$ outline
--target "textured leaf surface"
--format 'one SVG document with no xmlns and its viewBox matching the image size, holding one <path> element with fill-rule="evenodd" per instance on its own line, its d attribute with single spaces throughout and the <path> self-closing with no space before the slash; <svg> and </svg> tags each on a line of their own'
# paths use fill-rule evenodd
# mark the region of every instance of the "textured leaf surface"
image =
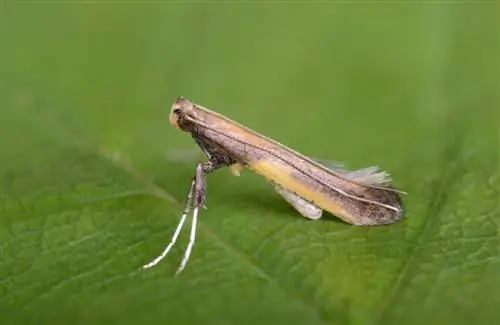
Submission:
<svg viewBox="0 0 500 325">
<path fill-rule="evenodd" d="M 2 65 L 0 73 L 0 255 L 0 324 L 386 324 L 492 324 L 500 322 L 500 225 L 498 156 L 499 60 L 498 6 L 492 2 L 472 4 L 258 4 L 62 4 L 50 3 L 5 5 L 2 14 Z M 162 265 L 147 271 L 139 269 L 165 247 L 176 225 L 195 163 L 168 160 L 168 152 L 195 146 L 189 136 L 167 125 L 170 103 L 180 94 L 229 116 L 312 157 L 343 161 L 349 169 L 377 165 L 390 172 L 397 185 L 408 193 L 406 218 L 394 225 L 372 228 L 352 227 L 330 216 L 315 222 L 301 218 L 260 177 L 247 173 L 236 179 L 227 169 L 209 176 L 208 210 L 202 212 L 196 246 L 186 271 L 179 277 L 173 276 L 187 242 L 188 230 Z"/>
</svg>

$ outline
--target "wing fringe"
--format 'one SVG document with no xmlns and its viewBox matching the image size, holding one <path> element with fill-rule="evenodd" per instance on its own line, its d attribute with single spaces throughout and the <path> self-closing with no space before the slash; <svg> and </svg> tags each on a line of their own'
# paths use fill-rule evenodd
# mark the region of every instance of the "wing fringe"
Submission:
<svg viewBox="0 0 500 325">
<path fill-rule="evenodd" d="M 315 161 L 321 164 L 331 170 L 337 173 L 341 174 L 348 179 L 360 184 L 368 186 L 387 186 L 391 184 L 392 180 L 390 174 L 385 171 L 381 170 L 378 166 L 372 166 L 356 170 L 350 170 L 345 167 L 343 163 L 334 161 L 330 161 L 319 159 L 314 158 Z"/>
</svg>

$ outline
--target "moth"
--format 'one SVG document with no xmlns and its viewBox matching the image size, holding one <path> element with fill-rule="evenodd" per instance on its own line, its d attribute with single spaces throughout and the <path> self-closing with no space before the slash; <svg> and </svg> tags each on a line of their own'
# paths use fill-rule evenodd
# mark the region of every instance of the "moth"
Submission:
<svg viewBox="0 0 500 325">
<path fill-rule="evenodd" d="M 357 170 L 349 170 L 339 163 L 332 163 L 307 157 L 270 138 L 256 132 L 229 118 L 180 96 L 173 103 L 169 118 L 171 124 L 181 130 L 190 134 L 207 159 L 198 163 L 188 191 L 180 220 L 170 242 L 161 254 L 143 267 L 150 268 L 158 264 L 169 252 L 174 245 L 188 215 L 192 211 L 192 222 L 189 242 L 176 274 L 181 273 L 187 265 L 196 237 L 197 219 L 200 208 L 205 206 L 207 191 L 206 175 L 224 167 L 229 167 L 233 174 L 238 176 L 245 168 L 264 177 L 284 199 L 294 207 L 303 217 L 314 220 L 321 219 L 324 210 L 350 224 L 360 226 L 373 226 L 393 223 L 401 219 L 404 213 L 404 207 L 402 197 L 406 193 L 399 190 L 393 185 L 390 175 L 376 167 L 370 167 Z"/>
</svg>

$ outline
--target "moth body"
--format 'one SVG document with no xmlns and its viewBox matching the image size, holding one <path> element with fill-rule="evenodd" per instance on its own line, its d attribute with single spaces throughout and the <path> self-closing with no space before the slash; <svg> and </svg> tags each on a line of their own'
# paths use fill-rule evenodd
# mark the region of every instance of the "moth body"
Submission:
<svg viewBox="0 0 500 325">
<path fill-rule="evenodd" d="M 348 170 L 338 163 L 333 164 L 315 160 L 303 155 L 228 118 L 180 96 L 173 104 L 169 120 L 174 126 L 190 134 L 206 157 L 207 161 L 199 162 L 189 190 L 181 219 L 170 242 L 161 255 L 143 267 L 148 268 L 160 262 L 168 253 L 174 244 L 189 212 L 193 208 L 193 218 L 189 243 L 177 273 L 181 273 L 188 261 L 195 240 L 198 211 L 204 205 L 206 198 L 206 175 L 222 167 L 230 167 L 233 174 L 238 175 L 246 168 L 262 176 L 271 183 L 275 190 L 305 218 L 316 220 L 322 217 L 323 211 L 327 211 L 350 224 L 367 226 L 389 224 L 398 221 L 403 215 L 404 209 L 401 192 L 394 187 L 388 174 L 375 167 L 370 167 L 354 171 Z"/>
</svg>

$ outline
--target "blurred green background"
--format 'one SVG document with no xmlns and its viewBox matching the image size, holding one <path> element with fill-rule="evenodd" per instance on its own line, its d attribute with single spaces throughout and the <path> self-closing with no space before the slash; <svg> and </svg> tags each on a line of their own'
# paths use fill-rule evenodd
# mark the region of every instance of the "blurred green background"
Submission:
<svg viewBox="0 0 500 325">
<path fill-rule="evenodd" d="M 339 2 L 189 2 L 123 3 L 118 2 L 4 2 L 1 13 L 0 128 L 0 324 L 388 324 L 491 324 L 500 322 L 500 266 L 498 140 L 500 53 L 499 5 L 495 2 Z M 301 218 L 260 178 L 247 172 L 235 179 L 226 169 L 209 176 L 208 209 L 201 214 L 197 241 L 189 264 L 181 277 L 173 277 L 187 242 L 187 228 L 166 261 L 148 271 L 139 269 L 165 247 L 176 225 L 196 161 L 171 161 L 169 152 L 196 147 L 190 137 L 167 124 L 170 105 L 179 94 L 228 116 L 308 155 L 340 161 L 353 169 L 377 164 L 391 173 L 397 185 L 407 192 L 405 219 L 390 226 L 367 228 L 352 227 L 329 215 L 316 223 Z"/>
</svg>

